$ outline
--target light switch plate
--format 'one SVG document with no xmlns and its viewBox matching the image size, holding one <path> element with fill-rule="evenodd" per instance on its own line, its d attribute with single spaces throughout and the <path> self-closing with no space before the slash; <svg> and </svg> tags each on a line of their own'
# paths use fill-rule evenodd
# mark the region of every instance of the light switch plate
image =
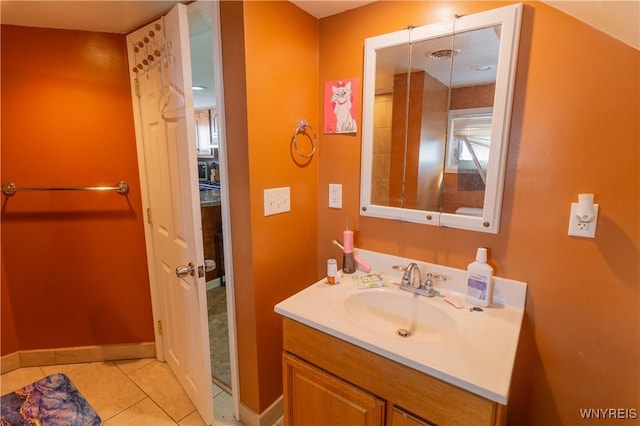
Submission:
<svg viewBox="0 0 640 426">
<path fill-rule="evenodd" d="M 264 189 L 264 216 L 268 216 L 291 211 L 290 194 L 290 187 L 282 187 L 280 188 Z"/>
<path fill-rule="evenodd" d="M 334 208 L 341 209 L 342 207 L 342 184 L 329 184 L 329 202 L 328 204 L 330 208 Z"/>
</svg>

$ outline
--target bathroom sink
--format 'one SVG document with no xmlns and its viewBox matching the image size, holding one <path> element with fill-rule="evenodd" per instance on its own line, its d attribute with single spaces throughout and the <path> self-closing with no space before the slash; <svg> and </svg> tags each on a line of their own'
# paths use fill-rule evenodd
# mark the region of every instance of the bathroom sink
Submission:
<svg viewBox="0 0 640 426">
<path fill-rule="evenodd" d="M 357 254 L 383 278 L 385 287 L 364 288 L 360 284 L 361 272 L 343 276 L 339 283 L 331 286 L 323 279 L 309 286 L 276 305 L 275 311 L 288 318 L 446 382 L 504 405 L 508 399 L 510 383 L 526 297 L 526 283 L 495 276 L 492 304 L 478 311 L 465 301 L 467 271 L 436 264 L 418 263 L 423 271 L 432 271 L 447 278 L 436 283 L 437 289 L 443 297 L 427 297 L 402 290 L 399 285 L 403 274 L 393 266 L 406 265 L 416 260 L 396 257 L 360 249 Z"/>
<path fill-rule="evenodd" d="M 386 288 L 371 290 L 355 290 L 355 292 L 343 299 L 342 307 L 339 303 L 334 305 L 338 314 L 356 326 L 384 336 L 397 336 L 414 340 L 429 340 L 436 339 L 444 333 L 450 333 L 456 330 L 456 324 L 453 318 L 431 299 L 411 293 L 392 291 Z"/>
</svg>

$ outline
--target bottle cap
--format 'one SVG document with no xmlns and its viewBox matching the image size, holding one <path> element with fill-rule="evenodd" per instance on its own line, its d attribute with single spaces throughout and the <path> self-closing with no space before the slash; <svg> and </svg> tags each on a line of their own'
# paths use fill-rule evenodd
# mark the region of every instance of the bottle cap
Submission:
<svg viewBox="0 0 640 426">
<path fill-rule="evenodd" d="M 487 261 L 487 249 L 485 248 L 478 248 L 477 251 L 476 257 L 476 261 L 480 263 L 486 263 Z"/>
<path fill-rule="evenodd" d="M 335 277 L 337 274 L 337 260 L 332 258 L 327 260 L 327 276 L 331 277 Z"/>
</svg>

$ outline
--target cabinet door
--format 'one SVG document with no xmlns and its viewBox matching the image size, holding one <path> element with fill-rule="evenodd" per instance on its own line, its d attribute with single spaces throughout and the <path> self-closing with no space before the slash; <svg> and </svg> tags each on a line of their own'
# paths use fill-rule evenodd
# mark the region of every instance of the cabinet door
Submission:
<svg viewBox="0 0 640 426">
<path fill-rule="evenodd" d="M 394 407 L 392 411 L 391 416 L 390 426 L 434 426 L 434 424 L 420 418 L 397 408 L 398 407 Z"/>
<path fill-rule="evenodd" d="M 214 157 L 213 149 L 212 116 L 210 109 L 206 109 L 204 110 L 199 110 L 195 111 L 196 137 L 197 153 L 198 157 Z"/>
<path fill-rule="evenodd" d="M 219 248 L 216 239 L 216 235 L 222 230 L 221 209 L 220 205 L 201 206 L 202 235 L 203 239 L 204 259 L 213 259 L 216 263 L 216 268 L 212 271 L 206 272 L 205 278 L 207 282 L 223 276 L 224 272 L 224 265 L 222 253 L 218 253 Z"/>
<path fill-rule="evenodd" d="M 285 353 L 283 360 L 285 425 L 290 426 L 382 426 L 384 422 L 384 413 L 385 401 L 350 384 L 293 356 Z"/>
</svg>

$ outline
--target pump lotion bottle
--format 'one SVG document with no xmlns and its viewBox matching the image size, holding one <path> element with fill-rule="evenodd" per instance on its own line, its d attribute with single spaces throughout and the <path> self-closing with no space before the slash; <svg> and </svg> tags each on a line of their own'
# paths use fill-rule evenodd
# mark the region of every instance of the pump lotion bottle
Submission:
<svg viewBox="0 0 640 426">
<path fill-rule="evenodd" d="M 487 248 L 478 248 L 475 261 L 468 265 L 467 292 L 466 301 L 474 305 L 482 307 L 488 307 L 491 302 L 493 286 L 493 268 L 487 264 Z"/>
</svg>

